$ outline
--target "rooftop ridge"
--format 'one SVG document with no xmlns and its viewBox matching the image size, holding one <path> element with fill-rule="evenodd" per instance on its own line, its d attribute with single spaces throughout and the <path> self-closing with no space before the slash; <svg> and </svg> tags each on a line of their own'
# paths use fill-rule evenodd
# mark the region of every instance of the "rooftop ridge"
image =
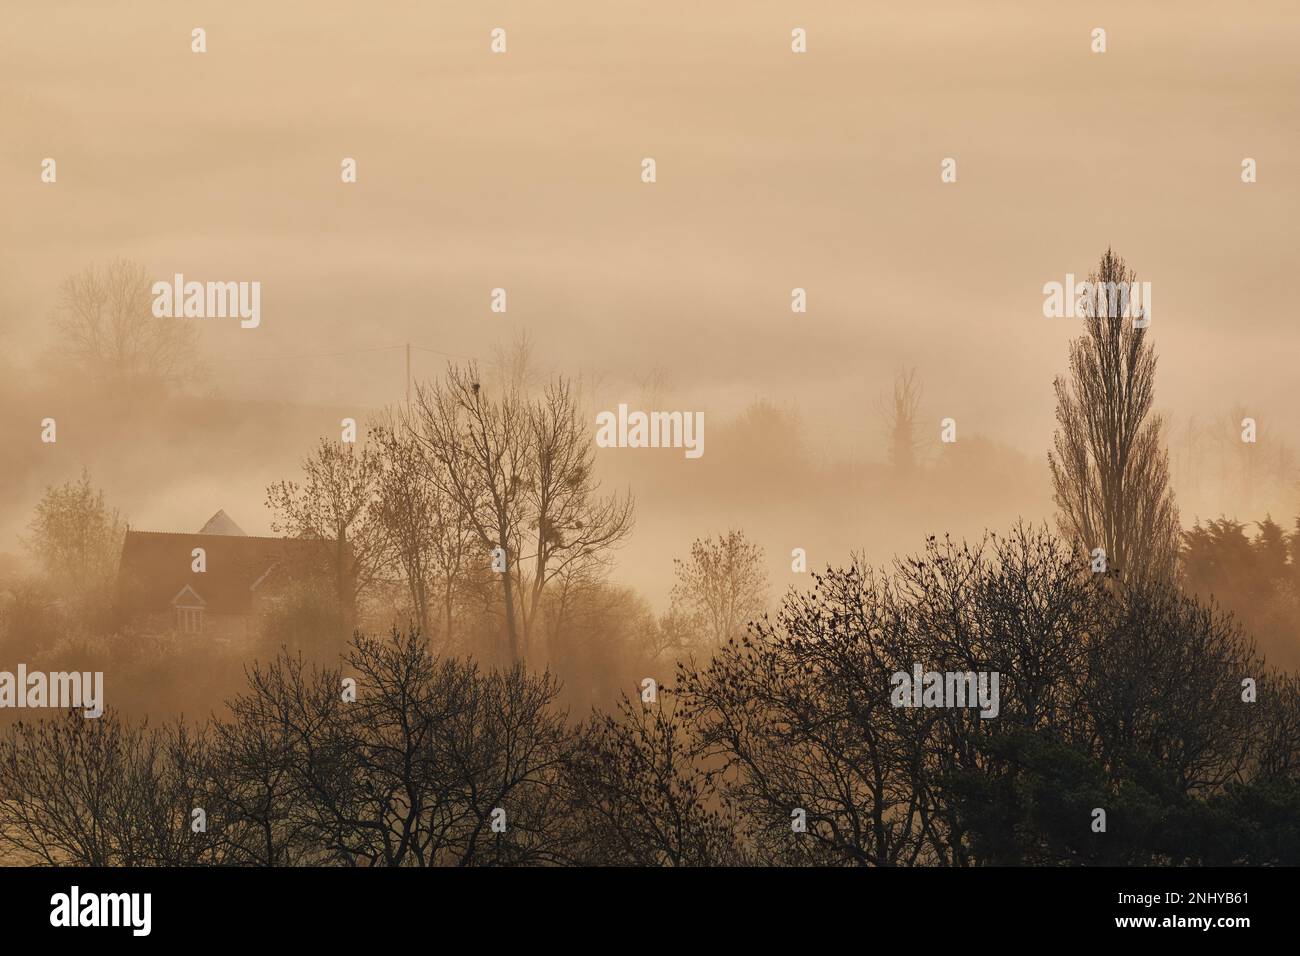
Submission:
<svg viewBox="0 0 1300 956">
<path fill-rule="evenodd" d="M 319 542 L 335 542 L 333 538 L 310 538 L 287 536 L 239 535 L 216 535 L 200 532 L 149 531 L 128 528 L 124 534 L 131 536 L 162 536 L 192 538 L 219 538 L 239 540 L 284 541 Z"/>
<path fill-rule="evenodd" d="M 200 529 L 200 533 L 233 536 L 248 536 L 222 508 L 215 512 Z"/>
</svg>

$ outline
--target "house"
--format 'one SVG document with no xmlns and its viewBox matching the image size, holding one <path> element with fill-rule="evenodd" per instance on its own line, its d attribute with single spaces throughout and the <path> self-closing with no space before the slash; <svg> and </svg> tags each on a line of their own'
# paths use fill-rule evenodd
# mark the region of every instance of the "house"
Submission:
<svg viewBox="0 0 1300 956">
<path fill-rule="evenodd" d="M 223 510 L 219 510 L 197 533 L 179 533 L 126 530 L 118 578 L 120 616 L 123 623 L 153 631 L 198 635 L 228 641 L 246 638 L 254 632 L 257 613 L 268 599 L 292 585 L 313 583 L 333 587 L 334 542 L 329 540 L 247 536 Z"/>
</svg>

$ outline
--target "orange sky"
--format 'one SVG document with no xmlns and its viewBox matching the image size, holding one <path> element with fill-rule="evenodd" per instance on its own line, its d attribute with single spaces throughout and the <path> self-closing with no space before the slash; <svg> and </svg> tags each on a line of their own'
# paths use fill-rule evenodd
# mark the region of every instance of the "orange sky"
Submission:
<svg viewBox="0 0 1300 956">
<path fill-rule="evenodd" d="M 820 444 L 839 448 L 879 442 L 870 406 L 900 364 L 918 365 L 926 382 L 926 411 L 1040 457 L 1051 442 L 1051 377 L 1063 370 L 1072 322 L 1042 318 L 1042 284 L 1087 271 L 1110 244 L 1153 285 L 1159 407 L 1176 415 L 1211 414 L 1243 401 L 1295 443 L 1297 326 L 1289 295 L 1300 205 L 1300 7 L 1293 2 L 1016 3 L 686 2 L 427 3 L 7 2 L 0 13 L 0 348 L 22 365 L 50 343 L 49 315 L 63 276 L 118 255 L 140 260 L 159 276 L 262 282 L 262 327 L 209 324 L 202 340 L 221 394 L 348 406 L 391 402 L 402 395 L 401 353 L 359 351 L 407 342 L 479 357 L 526 328 L 547 367 L 601 374 L 610 401 L 629 397 L 636 377 L 664 368 L 670 406 L 731 415 L 757 396 L 798 404 Z M 487 310 L 492 287 L 509 289 L 507 316 Z M 1259 183 L 1242 185 L 1239 166 L 1247 155 L 1259 161 Z M 489 30 L 507 28 L 509 53 L 489 54 Z M 359 183 L 339 183 L 342 157 L 358 158 Z M 959 182 L 942 186 L 938 163 L 955 156 Z M 790 313 L 792 287 L 808 289 L 809 313 Z M 790 29 L 808 30 L 808 54 L 790 53 Z M 43 157 L 58 159 L 58 184 L 39 182 Z M 191 27 L 207 29 L 208 53 L 190 53 Z M 657 159 L 658 183 L 640 183 L 640 160 Z M 1109 52 L 1092 54 L 1089 32 L 1106 27 Z M 423 353 L 416 374 L 434 373 L 443 360 Z"/>
</svg>

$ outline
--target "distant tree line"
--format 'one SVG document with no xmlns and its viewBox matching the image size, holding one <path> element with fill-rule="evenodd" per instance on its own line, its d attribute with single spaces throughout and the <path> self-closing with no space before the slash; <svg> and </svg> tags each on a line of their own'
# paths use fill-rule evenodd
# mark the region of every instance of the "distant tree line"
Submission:
<svg viewBox="0 0 1300 956">
<path fill-rule="evenodd" d="M 158 726 L 77 716 L 21 723 L 0 740 L 0 850 L 30 862 L 100 865 L 677 865 L 1296 864 L 1300 857 L 1300 687 L 1295 676 L 1264 667 L 1235 621 L 1162 582 L 1129 585 L 1090 572 L 1087 558 L 1040 529 L 1022 527 L 974 546 L 930 539 L 924 551 L 879 571 L 856 562 L 815 575 L 814 585 L 701 661 L 684 660 L 671 682 L 630 688 L 619 710 L 582 719 L 557 706 L 557 679 L 515 664 L 497 670 L 434 652 L 415 632 L 355 638 L 344 663 L 328 667 L 288 653 L 252 667 L 226 718 Z M 936 671 L 997 671 L 1000 675 L 1000 712 L 991 720 L 968 708 L 892 706 L 891 675 L 919 666 Z"/>
<path fill-rule="evenodd" d="M 1300 670 L 1300 549 L 1300 516 L 1289 533 L 1268 516 L 1252 525 L 1226 517 L 1197 523 L 1183 535 L 1182 582 L 1186 590 L 1231 612 L 1244 628 L 1257 642 L 1266 659 L 1289 670 Z"/>
</svg>

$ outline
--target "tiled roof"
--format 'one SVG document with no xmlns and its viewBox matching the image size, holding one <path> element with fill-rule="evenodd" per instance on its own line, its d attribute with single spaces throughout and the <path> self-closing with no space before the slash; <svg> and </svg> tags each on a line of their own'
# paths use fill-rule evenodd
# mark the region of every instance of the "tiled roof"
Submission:
<svg viewBox="0 0 1300 956">
<path fill-rule="evenodd" d="M 297 579 L 329 573 L 334 557 L 334 541 L 216 534 L 131 531 L 126 532 L 119 573 L 119 594 L 123 610 L 129 615 L 169 610 L 173 600 L 187 585 L 202 598 L 206 610 L 216 613 L 250 613 L 255 594 L 254 585 L 264 588 L 267 580 Z M 206 549 L 206 570 L 200 574 L 192 570 L 194 548 Z"/>
</svg>

